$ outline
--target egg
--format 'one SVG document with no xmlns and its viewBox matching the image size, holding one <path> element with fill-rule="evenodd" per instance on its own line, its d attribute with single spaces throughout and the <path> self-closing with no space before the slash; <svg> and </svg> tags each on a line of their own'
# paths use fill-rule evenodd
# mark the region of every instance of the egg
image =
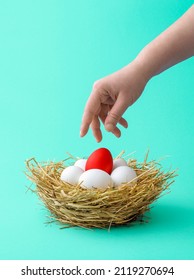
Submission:
<svg viewBox="0 0 194 280">
<path fill-rule="evenodd" d="M 85 171 L 79 178 L 78 184 L 79 182 L 80 186 L 87 188 L 104 188 L 108 186 L 112 186 L 112 180 L 110 175 L 106 172 L 102 170 L 98 169 L 92 169 Z"/>
<path fill-rule="evenodd" d="M 113 166 L 113 159 L 111 154 L 109 150 L 105 148 L 99 148 L 90 155 L 86 163 L 85 171 L 92 169 L 99 169 L 104 171 L 108 173 L 109 174 L 111 174 Z"/>
<path fill-rule="evenodd" d="M 116 158 L 118 159 L 114 159 L 113 162 L 113 170 L 118 167 L 121 166 L 127 166 L 127 162 L 122 158 Z"/>
<path fill-rule="evenodd" d="M 120 166 L 116 168 L 115 168 L 111 174 L 111 177 L 113 181 L 114 186 L 116 186 L 116 187 L 122 184 L 123 183 L 127 183 L 133 180 L 130 185 L 132 185 L 136 183 L 137 181 L 137 176 L 135 171 L 131 168 L 127 166 Z"/>
<path fill-rule="evenodd" d="M 87 159 L 81 159 L 77 160 L 74 164 L 74 166 L 78 166 L 79 167 L 83 170 L 85 171 L 85 167 Z"/>
<path fill-rule="evenodd" d="M 83 172 L 84 172 L 80 167 L 76 166 L 70 166 L 66 168 L 62 171 L 61 176 L 62 177 L 60 177 L 62 181 L 75 185 L 78 184 L 78 181 Z"/>
</svg>

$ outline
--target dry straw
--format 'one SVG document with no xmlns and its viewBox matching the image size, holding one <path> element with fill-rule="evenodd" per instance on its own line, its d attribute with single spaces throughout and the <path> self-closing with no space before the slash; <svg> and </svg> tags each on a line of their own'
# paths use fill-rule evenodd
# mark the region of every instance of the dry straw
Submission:
<svg viewBox="0 0 194 280">
<path fill-rule="evenodd" d="M 62 170 L 68 165 L 65 165 L 66 160 L 57 163 L 51 162 L 39 163 L 33 158 L 26 161 L 26 166 L 28 170 L 26 173 L 27 177 L 36 185 L 35 191 L 52 214 L 51 221 L 58 221 L 62 223 L 63 227 L 76 226 L 87 228 L 110 228 L 111 226 L 127 224 L 137 220 L 150 208 L 150 204 L 161 196 L 161 193 L 169 188 L 174 181 L 173 179 L 176 175 L 175 171 L 170 171 L 166 172 L 162 171 L 160 163 L 153 160 L 149 162 L 147 152 L 143 163 L 139 163 L 134 159 L 128 159 L 128 166 L 132 167 L 136 172 L 139 180 L 133 186 L 129 186 L 129 183 L 116 187 L 108 187 L 105 189 L 94 188 L 90 189 L 85 189 L 78 185 L 72 185 L 61 181 L 60 177 Z M 123 152 L 118 156 L 122 156 Z"/>
</svg>

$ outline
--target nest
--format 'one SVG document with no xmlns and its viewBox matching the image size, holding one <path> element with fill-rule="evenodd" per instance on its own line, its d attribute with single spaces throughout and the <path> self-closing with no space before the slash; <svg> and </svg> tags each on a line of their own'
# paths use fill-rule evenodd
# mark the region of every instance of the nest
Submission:
<svg viewBox="0 0 194 280">
<path fill-rule="evenodd" d="M 175 171 L 170 171 L 166 172 L 162 171 L 161 164 L 153 160 L 149 162 L 147 153 L 144 160 L 141 164 L 134 159 L 128 159 L 128 166 L 132 167 L 136 172 L 138 181 L 132 186 L 128 183 L 115 187 L 85 189 L 80 186 L 62 182 L 60 178 L 61 173 L 67 165 L 65 164 L 67 160 L 61 161 L 56 163 L 52 161 L 39 163 L 33 158 L 26 161 L 26 166 L 28 170 L 26 173 L 27 177 L 37 186 L 32 191 L 36 192 L 45 205 L 50 210 L 51 216 L 51 221 L 57 221 L 63 224 L 63 227 L 76 226 L 87 228 L 109 228 L 112 226 L 127 224 L 138 220 L 144 213 L 150 209 L 150 204 L 160 197 L 163 192 L 168 189 L 170 185 L 174 182 L 173 178 L 176 176 Z"/>
</svg>

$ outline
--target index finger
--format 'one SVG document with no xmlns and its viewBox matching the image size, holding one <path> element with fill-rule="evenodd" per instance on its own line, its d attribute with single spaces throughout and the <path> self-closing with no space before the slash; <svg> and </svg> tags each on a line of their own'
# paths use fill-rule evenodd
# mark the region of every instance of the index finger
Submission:
<svg viewBox="0 0 194 280">
<path fill-rule="evenodd" d="M 91 94 L 86 104 L 83 115 L 82 120 L 80 131 L 80 136 L 82 137 L 86 135 L 88 131 L 90 124 L 91 124 L 94 117 L 95 116 L 100 112 L 101 103 L 99 95 L 97 91 L 95 89 Z"/>
</svg>

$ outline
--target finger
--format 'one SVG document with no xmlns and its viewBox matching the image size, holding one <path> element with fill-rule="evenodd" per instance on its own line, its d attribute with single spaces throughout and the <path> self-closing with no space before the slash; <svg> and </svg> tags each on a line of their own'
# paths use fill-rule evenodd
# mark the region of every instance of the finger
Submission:
<svg viewBox="0 0 194 280">
<path fill-rule="evenodd" d="M 127 108 L 128 106 L 128 104 L 126 104 L 125 99 L 120 96 L 115 103 L 109 113 L 105 121 L 105 128 L 108 132 L 109 131 L 113 132 L 116 126 L 119 121 L 124 122 L 121 119 L 123 114 Z"/>
<path fill-rule="evenodd" d="M 128 128 L 128 121 L 127 123 L 126 119 L 122 118 L 117 122 L 120 124 L 125 128 Z"/>
<path fill-rule="evenodd" d="M 80 130 L 80 136 L 82 137 L 86 135 L 88 131 L 88 130 L 93 118 L 93 112 L 88 111 L 84 111 L 83 118 L 82 117 L 82 122 Z"/>
<path fill-rule="evenodd" d="M 99 115 L 99 117 L 103 124 L 104 124 L 107 116 L 107 112 L 106 114 L 105 111 L 102 111 Z M 115 127 L 113 131 L 111 131 L 115 136 L 119 138 L 121 136 L 121 132 L 119 128 Z"/>
<path fill-rule="evenodd" d="M 121 136 L 121 132 L 119 128 L 117 127 L 116 127 L 112 130 L 114 131 L 110 131 L 118 138 Z"/>
<path fill-rule="evenodd" d="M 91 124 L 91 128 L 94 136 L 95 137 L 97 142 L 100 142 L 102 139 L 102 134 L 100 128 L 100 122 L 98 116 L 94 116 L 93 120 Z"/>
<path fill-rule="evenodd" d="M 121 117 L 121 119 L 117 122 L 125 128 L 128 128 L 128 123 L 125 118 Z M 110 106 L 109 104 L 109 110 L 107 111 L 110 111 L 112 109 L 113 105 Z"/>
<path fill-rule="evenodd" d="M 95 89 L 90 96 L 86 104 L 83 115 L 80 131 L 80 135 L 81 137 L 85 136 L 88 131 L 89 127 L 92 122 L 95 115 L 97 115 L 100 110 L 100 108 L 101 104 L 99 95 L 97 91 Z"/>
</svg>

